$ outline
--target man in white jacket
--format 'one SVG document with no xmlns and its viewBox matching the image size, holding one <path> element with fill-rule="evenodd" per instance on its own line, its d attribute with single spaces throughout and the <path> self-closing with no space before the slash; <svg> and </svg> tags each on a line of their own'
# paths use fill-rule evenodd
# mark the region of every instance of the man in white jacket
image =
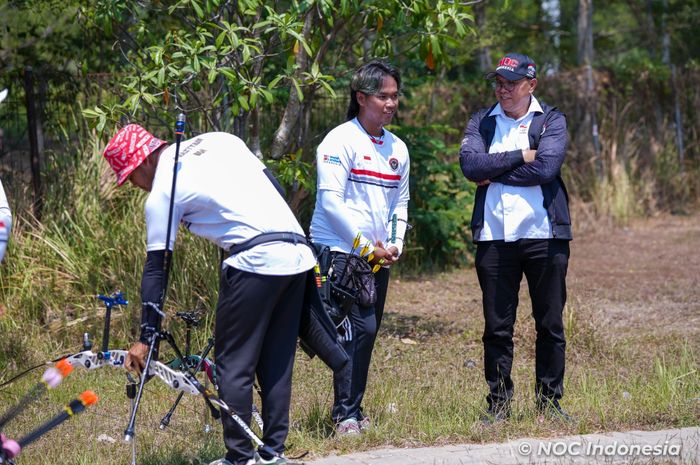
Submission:
<svg viewBox="0 0 700 465">
<path fill-rule="evenodd" d="M 165 250 L 172 250 L 176 233 L 166 238 L 168 228 L 175 231 L 181 223 L 193 233 L 206 238 L 228 251 L 221 276 L 215 326 L 215 352 L 221 399 L 246 422 L 250 424 L 253 382 L 256 376 L 260 385 L 264 426 L 262 441 L 276 452 L 276 456 L 255 455 L 250 439 L 230 417 L 223 417 L 226 458 L 214 463 L 239 465 L 288 464 L 282 454 L 288 431 L 292 370 L 306 281 L 306 272 L 317 262 L 302 229 L 277 189 L 276 180 L 240 139 L 230 134 L 219 132 L 203 134 L 181 142 L 175 195 L 171 197 L 176 147 L 156 138 L 140 126 L 132 124 L 120 130 L 105 149 L 104 156 L 116 173 L 120 185 L 128 181 L 149 193 L 145 206 L 147 229 L 147 257 L 141 285 L 142 313 L 141 338 L 131 347 L 126 363 L 127 368 L 138 371 L 144 369 L 149 340 L 161 325 Z M 173 204 L 172 224 L 168 225 L 169 208 Z"/>
</svg>

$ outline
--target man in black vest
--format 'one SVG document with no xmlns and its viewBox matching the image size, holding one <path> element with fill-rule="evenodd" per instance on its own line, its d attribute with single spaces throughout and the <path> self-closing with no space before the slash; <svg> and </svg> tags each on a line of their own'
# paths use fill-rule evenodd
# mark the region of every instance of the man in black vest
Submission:
<svg viewBox="0 0 700 465">
<path fill-rule="evenodd" d="M 538 101 L 533 94 L 537 86 L 536 65 L 529 56 L 510 52 L 501 59 L 497 68 L 485 77 L 493 80 L 497 104 L 474 113 L 467 126 L 460 152 L 460 164 L 465 177 L 478 184 L 471 224 L 473 239 L 477 245 L 475 264 L 482 293 L 485 327 L 483 336 L 485 375 L 489 388 L 487 413 L 483 421 L 491 423 L 509 418 L 514 388 L 511 373 L 513 354 L 513 335 L 520 283 L 524 273 L 527 280 L 537 332 L 536 347 L 536 400 L 539 411 L 557 418 L 571 420 L 558 403 L 562 396 L 565 365 L 565 340 L 562 314 L 566 299 L 566 277 L 569 255 L 569 242 L 572 237 L 567 195 L 560 173 L 568 142 L 565 117 L 561 112 Z"/>
</svg>

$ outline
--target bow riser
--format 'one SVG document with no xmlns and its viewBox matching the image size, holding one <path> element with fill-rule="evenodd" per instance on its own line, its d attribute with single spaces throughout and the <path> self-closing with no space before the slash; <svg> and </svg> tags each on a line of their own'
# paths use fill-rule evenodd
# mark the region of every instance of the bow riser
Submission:
<svg viewBox="0 0 700 465">
<path fill-rule="evenodd" d="M 114 368 L 123 368 L 128 352 L 125 350 L 115 350 L 99 353 L 95 353 L 89 350 L 76 353 L 65 358 L 69 363 L 75 367 L 80 367 L 89 371 L 106 366 L 110 366 Z"/>
</svg>

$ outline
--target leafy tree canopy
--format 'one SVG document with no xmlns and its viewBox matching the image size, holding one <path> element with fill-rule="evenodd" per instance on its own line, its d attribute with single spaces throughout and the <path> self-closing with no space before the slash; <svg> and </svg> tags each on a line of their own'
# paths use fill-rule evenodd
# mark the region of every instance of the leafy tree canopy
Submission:
<svg viewBox="0 0 700 465">
<path fill-rule="evenodd" d="M 183 0 L 174 2 L 100 1 L 83 3 L 81 10 L 90 27 L 95 27 L 116 40 L 115 48 L 123 59 L 122 99 L 109 105 L 88 110 L 85 115 L 95 118 L 99 129 L 123 116 L 132 117 L 142 110 L 168 120 L 177 110 L 202 116 L 201 129 L 232 130 L 237 118 L 243 118 L 262 104 L 283 104 L 291 114 L 288 123 L 296 128 L 305 109 L 304 103 L 319 90 L 334 96 L 334 80 L 369 57 L 417 56 L 421 58 L 429 70 L 449 62 L 452 50 L 462 46 L 461 39 L 471 31 L 471 17 L 464 6 L 449 2 L 429 0 L 406 2 L 395 0 L 361 1 L 357 0 L 247 1 Z M 274 158 L 292 151 L 289 141 L 282 140 L 280 145 L 285 149 L 273 154 Z"/>
</svg>

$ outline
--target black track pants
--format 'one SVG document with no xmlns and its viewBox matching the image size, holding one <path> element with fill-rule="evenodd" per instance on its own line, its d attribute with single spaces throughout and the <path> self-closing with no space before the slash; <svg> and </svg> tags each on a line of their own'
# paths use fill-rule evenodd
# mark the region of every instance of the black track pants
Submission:
<svg viewBox="0 0 700 465">
<path fill-rule="evenodd" d="M 562 240 L 541 240 L 524 239 L 514 242 L 494 241 L 477 243 L 476 269 L 482 291 L 485 326 L 483 337 L 485 378 L 489 387 L 488 402 L 499 404 L 510 400 L 513 395 L 513 382 L 511 378 L 513 355 L 513 334 L 520 284 L 523 274 L 527 279 L 537 334 L 536 343 L 536 396 L 540 399 L 558 399 L 562 397 L 565 365 L 565 338 L 562 314 L 566 299 L 566 278 L 569 255 L 569 242 Z"/>
<path fill-rule="evenodd" d="M 344 343 L 344 347 L 350 359 L 343 369 L 334 372 L 334 403 L 331 414 L 333 421 L 337 423 L 349 418 L 360 420 L 363 416 L 361 406 L 367 383 L 371 357 L 376 337 L 381 321 L 388 288 L 390 271 L 388 268 L 382 268 L 375 274 L 375 283 L 377 290 L 377 300 L 374 306 L 368 307 L 353 306 L 348 316 L 351 323 L 352 333 L 352 340 Z"/>
<path fill-rule="evenodd" d="M 264 425 L 263 442 L 279 453 L 283 452 L 288 430 L 292 372 L 302 304 L 304 294 L 306 273 L 288 276 L 264 276 L 227 267 L 222 274 L 216 316 L 215 339 L 215 352 L 221 399 L 248 424 L 250 424 L 254 380 L 256 375 L 261 389 L 262 415 Z M 227 450 L 226 459 L 237 465 L 244 465 L 253 455 L 253 447 L 250 439 L 232 419 L 224 416 L 224 440 Z"/>
</svg>

